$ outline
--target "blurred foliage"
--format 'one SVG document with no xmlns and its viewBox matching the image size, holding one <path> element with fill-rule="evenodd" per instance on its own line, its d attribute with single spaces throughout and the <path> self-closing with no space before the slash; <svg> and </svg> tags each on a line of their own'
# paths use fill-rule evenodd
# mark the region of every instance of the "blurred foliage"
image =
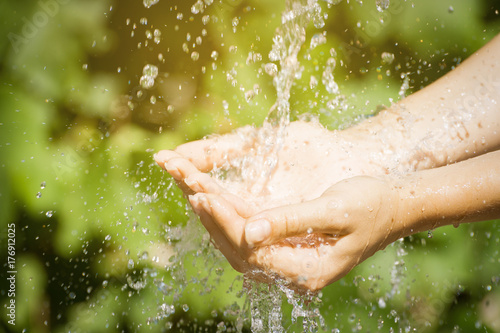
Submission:
<svg viewBox="0 0 500 333">
<path fill-rule="evenodd" d="M 245 124 L 261 125 L 276 98 L 271 78 L 263 70 L 284 5 L 283 0 L 217 0 L 198 14 L 192 14 L 192 1 L 160 1 L 147 9 L 141 1 L 75 0 L 7 1 L 0 2 L 1 25 L 0 56 L 0 202 L 2 277 L 0 284 L 1 306 L 8 305 L 7 224 L 16 223 L 16 326 L 10 325 L 5 314 L 0 319 L 0 331 L 25 332 L 191 332 L 249 330 L 248 304 L 242 279 L 211 246 L 171 179 L 152 163 L 153 152 L 214 133 L 224 133 Z M 329 19 L 321 30 L 311 25 L 300 59 L 304 69 L 292 92 L 292 118 L 305 113 L 317 114 L 325 126 L 338 129 L 399 99 L 403 79 L 408 76 L 411 93 L 438 79 L 498 33 L 500 1 L 480 0 L 405 1 L 392 0 L 388 10 L 378 13 L 373 2 L 345 0 L 334 6 L 323 5 Z M 487 222 L 435 231 L 430 239 L 426 234 L 409 237 L 363 263 L 345 278 L 321 291 L 321 312 L 326 322 L 325 331 L 389 331 L 401 328 L 425 332 L 500 332 L 499 316 L 500 302 L 500 222 Z M 335 78 L 341 89 L 343 104 L 332 104 L 333 98 L 321 83 L 310 89 L 311 75 L 320 81 L 327 59 L 336 53 Z M 145 90 L 139 83 L 145 64 L 157 65 L 159 73 L 154 86 Z M 283 302 L 286 331 L 302 331 L 300 323 L 290 323 L 291 306 Z M 312 35 L 325 34 L 327 42 L 311 50 L 308 46 Z M 392 63 L 382 61 L 382 52 L 395 54 Z"/>
</svg>

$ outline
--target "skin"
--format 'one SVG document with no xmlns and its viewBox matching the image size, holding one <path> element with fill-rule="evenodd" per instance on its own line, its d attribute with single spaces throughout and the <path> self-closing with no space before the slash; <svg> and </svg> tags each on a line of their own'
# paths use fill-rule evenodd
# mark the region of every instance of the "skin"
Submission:
<svg viewBox="0 0 500 333">
<path fill-rule="evenodd" d="M 194 210 L 220 250 L 236 270 L 270 281 L 273 273 L 285 278 L 298 288 L 317 290 L 339 279 L 364 260 L 398 239 L 422 231 L 446 225 L 500 218 L 500 78 L 500 37 L 497 37 L 446 76 L 388 109 L 346 130 L 329 132 L 317 123 L 296 122 L 289 125 L 282 146 L 277 151 L 277 164 L 262 177 L 258 176 L 262 169 L 253 169 L 237 177 L 228 176 L 224 179 L 213 176 L 222 168 L 229 169 L 244 166 L 249 157 L 255 157 L 262 148 L 263 129 L 245 128 L 228 135 L 184 144 L 171 151 L 161 151 L 155 157 L 158 164 L 173 176 L 188 198 Z"/>
</svg>

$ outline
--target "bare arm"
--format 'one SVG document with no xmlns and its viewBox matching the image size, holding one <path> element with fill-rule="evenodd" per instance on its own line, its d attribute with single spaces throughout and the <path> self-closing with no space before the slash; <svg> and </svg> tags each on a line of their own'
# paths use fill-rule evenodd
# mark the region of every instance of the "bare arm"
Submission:
<svg viewBox="0 0 500 333">
<path fill-rule="evenodd" d="M 500 151 L 500 84 L 500 36 L 491 42 L 446 76 L 374 117 L 343 131 L 330 132 L 313 124 L 297 123 L 287 128 L 286 142 L 278 157 L 279 162 L 268 183 L 267 192 L 254 192 L 242 184 L 219 184 L 207 174 L 202 173 L 255 149 L 254 140 L 249 143 L 237 135 L 225 136 L 217 140 L 197 141 L 180 146 L 174 151 L 162 151 L 155 158 L 180 184 L 202 222 L 234 268 L 243 272 L 253 271 L 255 267 L 273 272 L 309 289 L 316 290 L 339 279 L 364 260 L 397 239 L 414 233 L 448 224 L 476 221 L 500 217 Z"/>
<path fill-rule="evenodd" d="M 420 231 L 429 230 L 442 226 L 452 224 L 456 226 L 461 223 L 482 221 L 491 219 L 500 218 L 500 151 L 496 151 L 481 156 L 448 166 L 414 173 L 404 177 L 396 182 L 400 198 L 397 220 L 401 222 L 402 236 L 406 236 Z"/>
<path fill-rule="evenodd" d="M 483 154 L 500 148 L 500 34 L 448 74 L 425 88 L 411 95 L 377 116 L 367 120 L 347 131 L 366 137 L 367 141 L 375 140 L 376 144 L 383 146 L 384 153 L 379 156 L 389 171 L 396 170 L 403 172 L 432 168 L 452 163 Z"/>
</svg>

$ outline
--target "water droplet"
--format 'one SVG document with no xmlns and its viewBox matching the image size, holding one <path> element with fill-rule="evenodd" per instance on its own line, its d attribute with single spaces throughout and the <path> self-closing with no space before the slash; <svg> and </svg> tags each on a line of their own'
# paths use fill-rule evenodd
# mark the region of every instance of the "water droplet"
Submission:
<svg viewBox="0 0 500 333">
<path fill-rule="evenodd" d="M 155 65 L 148 64 L 144 66 L 143 70 L 143 74 L 140 79 L 140 85 L 145 89 L 149 89 L 153 87 L 155 83 L 155 80 L 158 74 L 158 69 Z"/>
<path fill-rule="evenodd" d="M 379 307 L 383 309 L 384 308 L 386 307 L 386 303 L 384 299 L 381 297 L 380 299 L 379 297 L 378 303 Z"/>
<path fill-rule="evenodd" d="M 238 26 L 239 22 L 239 19 L 236 17 L 235 16 L 232 20 L 232 26 L 234 27 Z"/>
<path fill-rule="evenodd" d="M 433 234 L 431 230 L 429 230 L 428 233 L 428 238 L 432 238 L 433 236 Z"/>
<path fill-rule="evenodd" d="M 127 268 L 129 269 L 133 269 L 135 264 L 134 265 L 134 261 L 131 259 L 129 259 L 127 264 Z"/>
<path fill-rule="evenodd" d="M 311 89 L 315 89 L 317 87 L 318 83 L 318 82 L 317 78 L 313 75 L 311 75 L 309 85 Z"/>
<path fill-rule="evenodd" d="M 449 6 L 448 11 L 449 13 L 453 13 L 454 11 L 454 7 L 453 6 Z"/>
<path fill-rule="evenodd" d="M 109 234 L 105 236 L 105 240 L 107 241 L 111 240 L 111 235 Z"/>
<path fill-rule="evenodd" d="M 149 8 L 154 5 L 158 3 L 160 1 L 158 0 L 143 0 L 143 4 L 145 8 Z"/>
<path fill-rule="evenodd" d="M 48 211 L 44 214 L 49 218 L 51 218 L 53 216 L 54 212 L 51 210 Z"/>
<path fill-rule="evenodd" d="M 87 71 L 88 69 L 88 64 L 83 64 L 82 66 L 82 70 Z"/>
<path fill-rule="evenodd" d="M 106 288 L 108 286 L 109 282 L 106 280 L 105 279 L 102 283 L 103 288 Z"/>
<path fill-rule="evenodd" d="M 218 52 L 214 50 L 213 52 L 212 50 L 211 57 L 213 60 L 217 60 L 218 56 Z"/>
<path fill-rule="evenodd" d="M 389 8 L 390 2 L 390 0 L 376 0 L 376 7 L 379 12 L 381 12 Z"/>
<path fill-rule="evenodd" d="M 229 52 L 235 54 L 237 51 L 237 46 L 233 45 L 232 44 L 229 48 Z"/>
<path fill-rule="evenodd" d="M 76 298 L 76 294 L 74 292 L 70 292 L 68 296 L 69 296 L 70 299 L 75 299 Z"/>
<path fill-rule="evenodd" d="M 224 271 L 225 270 L 221 267 L 217 267 L 215 270 L 216 275 L 221 276 L 223 275 Z"/>
<path fill-rule="evenodd" d="M 187 304 L 183 304 L 182 307 L 183 311 L 186 312 L 189 310 L 189 306 Z"/>
<path fill-rule="evenodd" d="M 175 109 L 173 105 L 168 105 L 167 110 L 167 112 L 171 114 L 173 113 Z"/>
<path fill-rule="evenodd" d="M 307 233 L 310 234 L 314 233 L 313 232 L 313 230 L 311 227 L 307 229 Z"/>
<path fill-rule="evenodd" d="M 195 51 L 194 50 L 191 54 L 191 58 L 193 61 L 197 61 L 199 58 L 199 53 Z"/>
<path fill-rule="evenodd" d="M 313 49 L 319 45 L 326 43 L 327 41 L 325 34 L 326 33 L 322 33 L 320 34 L 316 34 L 311 38 L 310 45 L 310 49 Z"/>
<path fill-rule="evenodd" d="M 41 189 L 44 189 L 46 187 L 46 183 L 47 182 L 43 181 L 40 186 Z"/>
<path fill-rule="evenodd" d="M 183 18 L 183 14 L 182 13 L 178 13 L 177 15 L 177 19 L 180 20 L 184 19 Z"/>
<path fill-rule="evenodd" d="M 245 92 L 245 99 L 247 103 L 251 101 L 252 101 L 255 96 L 255 94 L 254 90 L 249 90 Z"/>
<path fill-rule="evenodd" d="M 161 40 L 161 31 L 159 29 L 155 29 L 153 33 L 154 37 L 153 39 L 156 44 L 159 44 Z"/>
<path fill-rule="evenodd" d="M 36 195 L 36 198 L 41 198 L 42 197 L 42 193 L 40 192 L 39 191 Z"/>
<path fill-rule="evenodd" d="M 391 64 L 393 62 L 395 57 L 393 53 L 385 52 L 384 51 L 381 55 L 382 62 L 385 64 Z"/>
<path fill-rule="evenodd" d="M 272 63 L 267 63 L 264 68 L 266 73 L 271 76 L 275 76 L 278 72 L 278 68 L 276 64 Z"/>
<path fill-rule="evenodd" d="M 202 22 L 204 25 L 208 24 L 210 20 L 210 16 L 208 15 L 204 15 L 202 18 Z"/>
<path fill-rule="evenodd" d="M 204 11 L 204 3 L 200 0 L 199 0 L 194 4 L 193 4 L 191 8 L 191 12 L 194 14 L 197 14 Z"/>
</svg>

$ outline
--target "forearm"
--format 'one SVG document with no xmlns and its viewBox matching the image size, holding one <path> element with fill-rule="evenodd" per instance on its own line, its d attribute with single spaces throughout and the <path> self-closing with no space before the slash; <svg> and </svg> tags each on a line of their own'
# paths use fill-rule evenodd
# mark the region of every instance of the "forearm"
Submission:
<svg viewBox="0 0 500 333">
<path fill-rule="evenodd" d="M 363 136 L 372 141 L 376 142 L 384 153 L 379 157 L 385 164 L 387 169 L 398 170 L 403 172 L 426 169 L 445 165 L 496 150 L 500 147 L 500 35 L 499 35 L 455 69 L 434 83 L 410 96 L 376 116 L 350 129 L 353 134 Z"/>
<path fill-rule="evenodd" d="M 400 237 L 450 224 L 457 225 L 461 223 L 481 221 L 500 218 L 500 151 L 496 151 L 461 162 L 443 167 L 411 173 L 401 178 L 396 181 L 396 188 L 399 193 L 399 201 L 396 221 L 398 232 Z"/>
</svg>

